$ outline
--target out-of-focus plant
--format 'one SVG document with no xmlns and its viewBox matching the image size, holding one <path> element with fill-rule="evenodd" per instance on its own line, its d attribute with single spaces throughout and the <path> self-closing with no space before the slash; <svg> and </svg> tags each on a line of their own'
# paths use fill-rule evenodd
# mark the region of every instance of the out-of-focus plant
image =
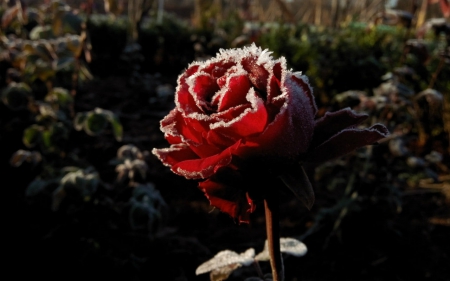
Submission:
<svg viewBox="0 0 450 281">
<path fill-rule="evenodd" d="M 387 229 L 402 212 L 403 198 L 409 189 L 421 188 L 424 180 L 439 184 L 443 175 L 449 173 L 449 168 L 444 159 L 449 140 L 444 133 L 444 95 L 436 90 L 426 87 L 434 68 L 425 67 L 434 59 L 439 59 L 438 53 L 429 50 L 424 44 L 432 47 L 432 42 L 418 41 L 407 42 L 405 65 L 395 68 L 381 78 L 385 81 L 371 92 L 359 91 L 347 91 L 334 96 L 333 101 L 339 106 L 350 106 L 359 111 L 367 112 L 372 117 L 370 122 L 382 122 L 388 125 L 393 133 L 383 145 L 366 148 L 349 156 L 343 161 L 338 160 L 321 166 L 317 169 L 316 180 L 320 188 L 325 188 L 331 192 L 343 191 L 343 195 L 333 206 L 320 210 L 316 217 L 314 226 L 304 235 L 302 239 L 326 226 L 332 226 L 325 247 L 333 236 L 343 239 L 343 225 L 346 221 L 359 218 L 358 214 L 385 206 L 377 212 L 382 218 L 377 221 L 387 224 L 379 227 Z M 341 174 L 345 177 L 350 177 L 350 181 L 341 181 L 339 176 L 332 179 L 331 174 L 335 176 Z M 445 81 L 437 81 L 436 86 L 449 84 Z M 360 167 L 355 170 L 350 167 Z"/>
<path fill-rule="evenodd" d="M 92 79 L 92 75 L 83 62 L 77 70 L 76 63 L 83 50 L 83 38 L 78 35 L 67 35 L 54 39 L 47 39 L 25 40 L 12 37 L 4 37 L 0 44 L 0 48 L 3 57 L 8 59 L 12 66 L 19 71 L 21 80 L 31 85 L 38 79 L 47 84 L 49 91 L 53 84 L 64 86 L 72 86 L 72 74 L 77 71 L 81 80 L 87 80 Z"/>
<path fill-rule="evenodd" d="M 90 168 L 84 170 L 76 167 L 71 167 L 64 169 L 67 173 L 60 179 L 58 188 L 53 191 L 52 202 L 52 210 L 57 211 L 64 200 L 67 196 L 73 200 L 90 201 L 92 196 L 96 191 L 100 180 L 98 173 L 94 169 Z"/>
<path fill-rule="evenodd" d="M 107 127 L 108 123 L 111 125 L 114 136 L 117 141 L 121 141 L 123 133 L 123 127 L 119 121 L 118 116 L 111 111 L 99 108 L 95 108 L 94 110 L 86 112 L 80 112 L 76 114 L 74 122 L 74 128 L 79 131 L 84 130 L 87 134 L 92 136 L 96 136 L 104 132 Z"/>
<path fill-rule="evenodd" d="M 24 83 L 19 83 L 13 82 L 8 85 L 8 87 L 3 90 L 1 96 L 3 103 L 13 110 L 26 109 L 31 98 L 32 94 L 30 87 Z"/>
<path fill-rule="evenodd" d="M 130 206 L 129 217 L 129 221 L 132 228 L 136 230 L 145 229 L 149 231 L 150 235 L 154 235 L 164 225 L 164 221 L 167 216 L 167 206 L 159 191 L 150 183 L 137 185 L 134 189 L 131 197 L 129 201 Z"/>
<path fill-rule="evenodd" d="M 144 159 L 144 154 L 136 146 L 132 145 L 124 145 L 118 149 L 117 154 L 117 159 L 110 163 L 116 164 L 117 179 L 117 183 L 122 184 L 128 181 L 128 185 L 133 186 L 137 183 L 141 182 L 145 182 L 147 177 L 148 167 Z"/>
<path fill-rule="evenodd" d="M 26 162 L 31 163 L 35 167 L 38 163 L 42 161 L 42 156 L 40 152 L 36 151 L 29 151 L 20 149 L 13 154 L 10 160 L 10 164 L 15 167 L 19 167 L 20 166 L 24 163 Z"/>
<path fill-rule="evenodd" d="M 380 77 L 386 72 L 388 68 L 396 62 L 400 56 L 400 44 L 396 38 L 404 32 L 401 28 L 385 26 L 372 26 L 361 23 L 351 23 L 340 29 L 324 29 L 319 27 L 303 25 L 294 26 L 290 25 L 280 25 L 270 27 L 268 32 L 261 35 L 258 40 L 262 46 L 271 48 L 276 54 L 286 56 L 293 68 L 304 69 L 311 78 L 311 83 L 315 88 L 324 103 L 331 99 L 333 95 L 346 90 L 369 90 L 381 83 Z"/>
</svg>

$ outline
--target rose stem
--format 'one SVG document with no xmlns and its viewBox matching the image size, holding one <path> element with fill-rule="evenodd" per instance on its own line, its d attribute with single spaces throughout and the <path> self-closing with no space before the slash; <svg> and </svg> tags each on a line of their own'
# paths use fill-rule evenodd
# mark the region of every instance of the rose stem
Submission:
<svg viewBox="0 0 450 281">
<path fill-rule="evenodd" d="M 279 220 L 278 195 L 276 192 L 273 192 L 264 200 L 265 210 L 266 224 L 266 228 L 270 261 L 272 272 L 273 281 L 284 281 L 284 274 L 283 263 L 280 248 Z"/>
</svg>

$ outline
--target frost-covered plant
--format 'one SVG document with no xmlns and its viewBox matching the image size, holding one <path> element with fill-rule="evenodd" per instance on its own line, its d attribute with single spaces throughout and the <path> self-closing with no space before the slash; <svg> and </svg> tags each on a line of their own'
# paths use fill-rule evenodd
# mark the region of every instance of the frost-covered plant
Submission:
<svg viewBox="0 0 450 281">
<path fill-rule="evenodd" d="M 375 142 L 387 136 L 389 131 L 382 124 L 376 124 L 368 129 L 360 129 L 356 127 L 369 116 L 347 109 L 325 114 L 322 118 L 315 119 L 317 109 L 310 85 L 306 76 L 288 69 L 284 57 L 274 61 L 268 50 L 263 50 L 253 45 L 240 49 L 223 50 L 210 60 L 190 64 L 187 70 L 179 76 L 175 99 L 176 106 L 161 122 L 161 129 L 171 146 L 167 148 L 154 149 L 153 153 L 175 173 L 190 179 L 204 179 L 198 184 L 211 204 L 241 222 L 248 222 L 250 213 L 255 209 L 254 200 L 265 200 L 267 232 L 274 280 L 283 280 L 283 270 L 280 255 L 278 225 L 278 186 L 282 181 L 309 209 L 314 201 L 314 193 L 302 166 L 303 162 L 320 163 L 344 155 L 355 149 Z"/>
</svg>

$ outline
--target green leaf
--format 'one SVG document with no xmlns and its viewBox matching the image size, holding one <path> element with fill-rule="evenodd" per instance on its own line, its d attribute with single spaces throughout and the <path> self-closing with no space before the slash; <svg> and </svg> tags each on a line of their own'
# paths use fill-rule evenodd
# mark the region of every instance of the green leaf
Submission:
<svg viewBox="0 0 450 281">
<path fill-rule="evenodd" d="M 74 126 L 75 130 L 79 131 L 83 130 L 84 126 L 84 123 L 87 118 L 87 114 L 83 112 L 80 112 L 76 114 L 74 121 Z"/>
<path fill-rule="evenodd" d="M 42 117 L 50 117 L 56 119 L 57 119 L 57 113 L 50 105 L 50 104 L 43 102 L 36 102 L 38 106 L 39 112 Z"/>
<path fill-rule="evenodd" d="M 108 122 L 107 117 L 101 112 L 92 112 L 92 111 L 87 113 L 87 117 L 84 121 L 84 129 L 87 134 L 92 136 L 96 136 L 103 132 L 103 131 L 106 127 Z"/>
<path fill-rule="evenodd" d="M 97 187 L 100 181 L 99 175 L 95 170 L 91 171 L 89 168 L 85 170 L 79 169 L 75 171 L 67 173 L 60 181 L 61 187 L 67 192 L 71 194 L 77 193 L 83 197 L 92 195 L 97 189 Z"/>
<path fill-rule="evenodd" d="M 116 114 L 109 114 L 108 117 L 108 121 L 111 123 L 113 130 L 114 135 L 117 141 L 122 141 L 123 133 L 123 127 L 120 122 Z"/>
<path fill-rule="evenodd" d="M 25 146 L 30 147 L 31 147 L 35 146 L 41 136 L 41 133 L 43 129 L 41 126 L 35 124 L 31 126 L 24 130 L 24 132 L 22 140 Z"/>
<path fill-rule="evenodd" d="M 7 88 L 3 91 L 1 96 L 3 103 L 13 110 L 17 110 L 26 108 L 31 97 L 31 90 L 27 84 L 23 83 L 19 83 L 11 82 Z"/>
<path fill-rule="evenodd" d="M 52 103 L 57 104 L 64 107 L 67 106 L 73 102 L 73 98 L 69 92 L 69 91 L 63 88 L 56 87 L 45 97 L 45 101 Z"/>
<path fill-rule="evenodd" d="M 47 148 L 51 148 L 52 146 L 52 136 L 53 132 L 49 130 L 46 130 L 42 132 L 41 135 L 42 144 Z"/>
<path fill-rule="evenodd" d="M 48 39 L 54 38 L 52 27 L 49 25 L 42 26 L 38 25 L 31 30 L 29 36 L 31 40 Z"/>
</svg>

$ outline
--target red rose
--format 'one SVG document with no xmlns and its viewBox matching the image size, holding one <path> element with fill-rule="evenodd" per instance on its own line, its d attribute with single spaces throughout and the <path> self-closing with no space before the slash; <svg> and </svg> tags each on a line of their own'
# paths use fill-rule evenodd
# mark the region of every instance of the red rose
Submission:
<svg viewBox="0 0 450 281">
<path fill-rule="evenodd" d="M 334 157 L 339 156 L 361 146 L 374 142 L 387 135 L 387 130 L 375 126 L 368 130 L 357 130 L 352 128 L 364 119 L 365 115 L 358 115 L 349 109 L 327 115 L 316 122 L 314 118 L 317 110 L 307 78 L 299 72 L 292 72 L 286 68 L 285 58 L 274 60 L 267 50 L 262 50 L 254 45 L 240 49 L 221 50 L 216 57 L 204 62 L 195 62 L 179 77 L 175 97 L 176 106 L 161 122 L 161 129 L 171 146 L 163 149 L 154 149 L 153 153 L 175 173 L 190 179 L 207 179 L 198 185 L 205 193 L 212 205 L 242 221 L 248 221 L 248 215 L 254 208 L 251 197 L 255 183 L 247 183 L 245 175 L 240 174 L 241 163 L 248 162 L 260 167 L 262 162 L 265 166 L 267 162 L 258 159 L 269 159 L 275 163 L 286 163 L 303 159 L 310 160 L 317 156 L 322 161 L 329 156 Z M 342 148 L 332 150 L 336 142 L 346 138 L 350 132 L 350 137 L 364 136 L 362 141 L 357 139 L 350 142 Z M 328 155 L 321 155 L 320 150 L 326 151 Z M 331 124 L 335 118 L 340 124 Z"/>
</svg>

